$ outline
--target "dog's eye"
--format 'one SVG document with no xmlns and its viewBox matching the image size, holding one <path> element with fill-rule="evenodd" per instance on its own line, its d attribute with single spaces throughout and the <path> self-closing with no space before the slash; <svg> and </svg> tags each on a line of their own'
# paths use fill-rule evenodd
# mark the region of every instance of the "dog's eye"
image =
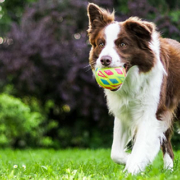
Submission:
<svg viewBox="0 0 180 180">
<path fill-rule="evenodd" d="M 104 47 L 105 44 L 102 42 L 100 44 L 99 42 L 99 47 L 102 47 L 100 48 Z"/>
<path fill-rule="evenodd" d="M 120 47 L 126 47 L 126 44 L 124 43 L 120 43 Z"/>
</svg>

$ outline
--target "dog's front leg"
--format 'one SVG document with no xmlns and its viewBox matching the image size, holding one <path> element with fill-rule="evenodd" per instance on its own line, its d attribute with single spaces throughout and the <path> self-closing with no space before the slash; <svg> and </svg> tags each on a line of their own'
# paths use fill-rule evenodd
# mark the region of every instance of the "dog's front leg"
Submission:
<svg viewBox="0 0 180 180">
<path fill-rule="evenodd" d="M 113 161 L 119 164 L 126 164 L 128 158 L 128 154 L 124 151 L 127 149 L 125 149 L 128 142 L 128 131 L 124 123 L 123 123 L 117 118 L 115 118 L 114 122 L 114 126 L 113 141 L 111 153 L 111 157 Z"/>
<path fill-rule="evenodd" d="M 126 170 L 130 173 L 132 174 L 136 174 L 144 170 L 147 165 L 152 162 L 160 149 L 160 141 L 161 135 L 159 132 L 158 124 L 158 120 L 156 120 L 156 118 L 149 119 L 143 120 L 140 124 L 137 129 L 136 137 L 135 138 L 135 142 L 133 147 L 132 152 L 127 161 L 125 169 Z"/>
</svg>

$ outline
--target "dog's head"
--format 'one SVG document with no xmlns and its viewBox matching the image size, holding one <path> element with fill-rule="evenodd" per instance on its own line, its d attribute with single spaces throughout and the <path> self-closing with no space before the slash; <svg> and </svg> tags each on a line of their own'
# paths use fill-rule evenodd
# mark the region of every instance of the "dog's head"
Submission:
<svg viewBox="0 0 180 180">
<path fill-rule="evenodd" d="M 97 67 L 101 68 L 106 67 L 115 67 L 124 66 L 128 72 L 128 70 L 131 66 L 138 65 L 140 72 L 147 72 L 151 70 L 155 63 L 155 52 L 153 49 L 154 45 L 153 44 L 153 35 L 155 31 L 155 24 L 145 21 L 143 21 L 136 17 L 132 17 L 127 20 L 123 22 L 118 22 L 114 21 L 114 13 L 110 13 L 94 4 L 90 3 L 87 8 L 89 20 L 89 28 L 88 30 L 89 40 L 92 46 L 90 53 L 89 62 L 93 70 Z"/>
</svg>

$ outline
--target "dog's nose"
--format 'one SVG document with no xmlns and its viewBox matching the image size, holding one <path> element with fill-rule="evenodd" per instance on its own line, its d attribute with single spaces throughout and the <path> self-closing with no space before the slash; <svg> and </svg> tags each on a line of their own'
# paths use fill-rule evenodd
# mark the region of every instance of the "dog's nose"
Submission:
<svg viewBox="0 0 180 180">
<path fill-rule="evenodd" d="M 102 56 L 100 60 L 101 64 L 105 66 L 107 66 L 111 64 L 112 60 L 113 59 L 109 56 Z"/>
</svg>

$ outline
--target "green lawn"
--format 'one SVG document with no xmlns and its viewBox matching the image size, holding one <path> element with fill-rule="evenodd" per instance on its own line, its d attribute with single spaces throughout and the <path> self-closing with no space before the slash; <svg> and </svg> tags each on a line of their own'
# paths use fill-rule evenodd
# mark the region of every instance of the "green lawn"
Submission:
<svg viewBox="0 0 180 180">
<path fill-rule="evenodd" d="M 110 150 L 101 149 L 99 150 L 81 150 L 77 149 L 59 150 L 13 150 L 8 149 L 4 150 L 0 150 L 0 180 L 16 179 L 21 180 L 27 179 L 48 180 L 84 180 L 95 179 L 93 180 L 104 179 L 117 180 L 119 179 L 136 180 L 136 179 L 141 180 L 162 180 L 166 179 L 171 180 L 180 179 L 180 151 L 175 153 L 175 166 L 173 172 L 163 170 L 162 154 L 159 154 L 152 166 L 147 167 L 146 171 L 142 173 L 137 176 L 132 176 L 125 173 L 123 171 L 124 166 L 118 165 L 111 161 L 110 156 Z"/>
</svg>

